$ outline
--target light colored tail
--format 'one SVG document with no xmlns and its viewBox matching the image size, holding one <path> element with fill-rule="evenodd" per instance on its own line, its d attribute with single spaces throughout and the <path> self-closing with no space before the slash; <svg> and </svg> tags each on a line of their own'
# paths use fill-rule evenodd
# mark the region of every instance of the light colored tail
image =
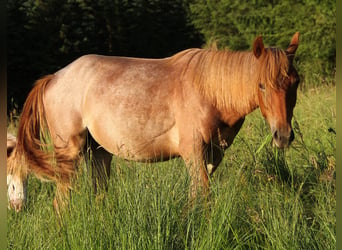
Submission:
<svg viewBox="0 0 342 250">
<path fill-rule="evenodd" d="M 53 143 L 49 139 L 48 127 L 45 114 L 43 98 L 46 87 L 54 77 L 54 75 L 47 75 L 36 82 L 34 87 L 29 94 L 25 102 L 21 116 L 18 129 L 17 140 L 16 154 L 23 156 L 27 164 L 27 171 L 34 173 L 39 179 L 49 179 L 57 182 L 61 184 L 65 183 L 68 187 L 70 184 L 70 177 L 74 172 L 73 159 L 70 159 L 59 152 L 53 152 L 45 150 L 49 143 Z"/>
</svg>

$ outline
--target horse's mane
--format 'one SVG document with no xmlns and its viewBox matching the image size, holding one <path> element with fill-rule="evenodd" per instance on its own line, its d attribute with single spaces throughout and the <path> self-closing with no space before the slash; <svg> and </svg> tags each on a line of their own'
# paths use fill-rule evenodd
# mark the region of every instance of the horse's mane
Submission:
<svg viewBox="0 0 342 250">
<path fill-rule="evenodd" d="M 75 171 L 73 168 L 67 153 L 60 151 L 53 152 L 45 149 L 50 146 L 48 130 L 43 103 L 44 92 L 46 87 L 54 75 L 48 75 L 37 81 L 34 87 L 29 94 L 24 104 L 19 123 L 17 137 L 17 142 L 16 146 L 8 160 L 8 174 L 13 174 L 21 176 L 25 176 L 30 172 L 34 173 L 39 178 L 43 180 L 47 178 L 51 180 L 57 181 L 62 184 L 69 182 L 71 174 Z M 54 161 L 58 161 L 60 164 L 54 164 Z"/>
<path fill-rule="evenodd" d="M 255 99 L 251 99 L 250 94 L 255 96 L 258 84 L 261 82 L 272 88 L 282 88 L 279 84 L 283 81 L 277 81 L 277 77 L 286 77 L 288 70 L 288 61 L 285 51 L 275 48 L 269 48 L 265 49 L 265 53 L 258 59 L 254 56 L 253 52 L 223 50 L 219 50 L 215 49 L 191 49 L 180 52 L 170 59 L 174 62 L 181 60 L 188 62 L 184 65 L 183 75 L 190 75 L 190 78 L 195 87 L 206 97 L 212 100 L 220 108 L 227 108 L 229 107 L 234 109 L 243 107 L 247 110 L 250 110 L 254 104 Z"/>
</svg>

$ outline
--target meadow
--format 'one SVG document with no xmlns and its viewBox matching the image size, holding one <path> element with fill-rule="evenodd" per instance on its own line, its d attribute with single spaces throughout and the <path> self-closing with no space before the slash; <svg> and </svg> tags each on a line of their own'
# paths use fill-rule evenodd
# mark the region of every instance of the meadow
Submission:
<svg viewBox="0 0 342 250">
<path fill-rule="evenodd" d="M 102 191 L 97 195 L 93 195 L 91 175 L 84 162 L 81 163 L 68 209 L 58 218 L 55 213 L 52 204 L 55 188 L 52 183 L 43 183 L 31 176 L 29 180 L 28 193 L 28 204 L 20 214 L 8 209 L 7 224 L 7 249 L 14 249 L 335 249 L 336 239 L 336 87 L 330 85 L 299 91 L 297 103 L 294 112 L 293 126 L 296 138 L 290 148 L 283 150 L 272 148 L 269 128 L 258 110 L 249 115 L 231 147 L 226 151 L 224 160 L 210 180 L 210 195 L 207 201 L 202 200 L 190 201 L 188 194 L 190 180 L 185 167 L 181 159 L 174 159 L 166 162 L 146 164 L 127 161 L 113 157 L 108 193 Z M 13 123 L 8 129 L 14 133 Z"/>
</svg>

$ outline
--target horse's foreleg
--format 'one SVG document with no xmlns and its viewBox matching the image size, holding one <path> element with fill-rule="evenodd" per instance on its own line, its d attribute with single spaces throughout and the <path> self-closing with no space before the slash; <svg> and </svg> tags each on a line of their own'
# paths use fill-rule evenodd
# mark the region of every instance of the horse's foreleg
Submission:
<svg viewBox="0 0 342 250">
<path fill-rule="evenodd" d="M 185 162 L 191 179 L 190 188 L 190 194 L 192 198 L 195 198 L 200 191 L 202 194 L 206 196 L 208 194 L 209 188 L 208 174 L 206 168 L 204 156 L 203 152 L 203 148 L 202 144 L 197 146 L 196 145 L 192 148 L 191 152 L 187 154 L 186 153 L 182 155 L 182 159 L 183 158 Z"/>
<path fill-rule="evenodd" d="M 205 153 L 206 151 L 205 160 L 205 164 L 208 175 L 211 176 L 214 172 L 218 166 L 221 162 L 223 158 L 224 154 L 224 148 L 220 147 L 221 146 L 214 144 L 212 141 L 210 144 L 206 145 L 206 148 Z"/>
<path fill-rule="evenodd" d="M 196 161 L 188 163 L 187 164 L 188 169 L 190 177 L 191 177 L 190 189 L 191 193 L 191 197 L 195 198 L 196 197 L 198 193 L 202 193 L 206 197 L 209 191 L 209 185 L 208 176 L 205 165 L 204 160 L 201 161 Z"/>
<path fill-rule="evenodd" d="M 205 149 L 206 155 L 206 164 L 207 170 L 209 175 L 212 175 L 216 169 L 223 159 L 225 150 L 230 147 L 230 146 L 233 142 L 235 137 L 239 131 L 244 121 L 244 117 L 236 122 L 234 126 L 228 127 L 229 126 L 222 127 L 217 129 L 217 133 L 215 137 L 212 139 L 208 145 L 206 145 L 206 151 Z"/>
</svg>

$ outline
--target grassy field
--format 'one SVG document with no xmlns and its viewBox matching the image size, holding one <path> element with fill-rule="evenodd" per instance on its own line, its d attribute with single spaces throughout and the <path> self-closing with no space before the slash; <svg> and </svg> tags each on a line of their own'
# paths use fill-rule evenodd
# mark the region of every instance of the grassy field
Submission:
<svg viewBox="0 0 342 250">
<path fill-rule="evenodd" d="M 329 86 L 299 92 L 298 101 L 295 109 L 293 122 L 296 138 L 291 147 L 284 151 L 277 150 L 271 147 L 268 127 L 258 111 L 248 116 L 233 145 L 227 151 L 223 162 L 212 177 L 210 198 L 207 203 L 199 201 L 191 203 L 188 198 L 189 177 L 182 161 L 178 159 L 156 164 L 143 164 L 113 158 L 109 191 L 95 196 L 92 191 L 90 173 L 83 163 L 75 185 L 70 203 L 70 209 L 63 213 L 62 219 L 58 220 L 53 210 L 54 186 L 50 183 L 42 183 L 33 177 L 29 179 L 28 205 L 25 210 L 18 214 L 8 210 L 8 249 L 335 249 L 336 235 L 336 88 Z"/>
</svg>

